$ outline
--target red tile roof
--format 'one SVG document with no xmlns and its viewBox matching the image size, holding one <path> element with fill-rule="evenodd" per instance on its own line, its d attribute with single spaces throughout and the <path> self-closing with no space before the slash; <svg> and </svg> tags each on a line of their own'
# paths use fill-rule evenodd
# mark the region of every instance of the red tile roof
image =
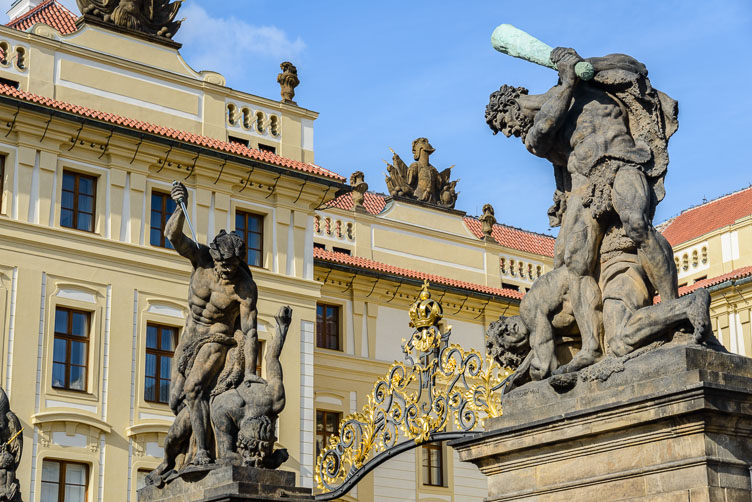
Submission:
<svg viewBox="0 0 752 502">
<path fill-rule="evenodd" d="M 63 35 L 67 35 L 76 31 L 75 23 L 77 19 L 76 15 L 56 0 L 46 0 L 33 9 L 9 22 L 6 26 L 22 31 L 26 31 L 31 27 L 38 23 L 42 23 L 54 28 Z"/>
<path fill-rule="evenodd" d="M 500 245 L 517 250 L 550 257 L 553 257 L 554 251 L 555 238 L 550 236 L 520 229 L 514 227 L 501 224 L 495 224 L 492 233 L 494 238 Z M 468 216 L 464 218 L 466 225 L 477 238 L 483 238 L 481 222 L 476 218 Z"/>
<path fill-rule="evenodd" d="M 690 285 L 679 288 L 679 295 L 683 296 L 690 293 L 699 288 L 708 287 L 720 284 L 727 281 L 736 280 L 750 276 L 752 276 L 752 266 L 747 266 L 713 278 L 705 279 L 696 282 Z"/>
<path fill-rule="evenodd" d="M 363 205 L 370 214 L 378 214 L 382 212 L 386 205 L 386 196 L 371 192 L 366 192 L 364 195 L 364 201 Z M 346 193 L 334 199 L 327 204 L 327 207 L 334 207 L 345 210 L 352 210 L 353 208 L 352 193 Z"/>
<path fill-rule="evenodd" d="M 701 236 L 717 229 L 733 224 L 736 220 L 752 214 L 752 187 L 750 187 L 720 198 L 686 210 L 679 215 L 662 225 L 662 233 L 673 247 L 674 246 Z"/>
<path fill-rule="evenodd" d="M 554 248 L 555 239 L 550 236 L 536 233 L 501 224 L 496 224 L 492 234 L 500 245 L 513 249 L 540 255 L 552 257 Z M 365 195 L 364 206 L 369 213 L 374 215 L 379 214 L 383 211 L 386 205 L 386 195 L 366 191 Z M 352 210 L 353 206 L 351 193 L 347 193 L 329 202 L 326 206 L 346 210 Z M 465 224 L 475 236 L 480 239 L 483 237 L 480 220 L 473 217 L 464 217 Z"/>
<path fill-rule="evenodd" d="M 497 288 L 453 279 L 390 265 L 363 258 L 352 256 L 347 254 L 329 251 L 319 248 L 314 248 L 314 259 L 321 261 L 340 264 L 419 280 L 427 279 L 430 283 L 446 285 L 455 288 L 518 300 L 524 296 L 522 292 L 504 288 Z"/>
<path fill-rule="evenodd" d="M 137 130 L 228 153 L 268 163 L 276 166 L 304 172 L 332 179 L 341 182 L 345 182 L 345 178 L 329 170 L 313 164 L 297 161 L 276 155 L 270 152 L 253 149 L 237 143 L 226 142 L 207 137 L 156 125 L 60 101 L 19 90 L 6 85 L 0 85 L 0 94 L 36 104 L 104 122 Z"/>
</svg>

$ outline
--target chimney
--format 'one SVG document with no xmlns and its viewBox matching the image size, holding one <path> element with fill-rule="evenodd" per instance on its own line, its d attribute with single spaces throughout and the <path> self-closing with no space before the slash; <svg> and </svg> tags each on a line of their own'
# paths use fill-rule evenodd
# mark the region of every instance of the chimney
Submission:
<svg viewBox="0 0 752 502">
<path fill-rule="evenodd" d="M 11 21 L 25 14 L 45 1 L 43 0 L 15 0 L 11 6 L 7 13 Z"/>
</svg>

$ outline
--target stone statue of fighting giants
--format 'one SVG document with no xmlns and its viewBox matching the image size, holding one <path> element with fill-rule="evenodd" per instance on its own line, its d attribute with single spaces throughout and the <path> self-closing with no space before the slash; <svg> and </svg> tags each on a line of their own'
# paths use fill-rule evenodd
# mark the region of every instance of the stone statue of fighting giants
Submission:
<svg viewBox="0 0 752 502">
<path fill-rule="evenodd" d="M 502 25 L 495 31 L 491 41 L 499 51 L 558 69 L 559 83 L 543 94 L 530 96 L 525 88 L 504 85 L 490 96 L 485 120 L 493 132 L 520 138 L 529 152 L 553 163 L 556 182 L 553 207 L 548 211 L 552 226 L 561 226 L 555 245 L 554 270 L 539 279 L 522 302 L 519 318 L 502 319 L 490 329 L 492 349 L 506 358 L 526 352 L 527 359 L 517 361 L 532 379 L 543 379 L 553 373 L 573 372 L 594 363 L 605 350 L 621 356 L 649 343 L 674 326 L 690 323 L 698 343 L 710 336 L 709 299 L 705 291 L 678 300 L 677 275 L 670 244 L 651 224 L 656 207 L 665 195 L 663 183 L 668 165 L 667 141 L 677 128 L 677 102 L 651 86 L 644 64 L 622 53 L 583 60 L 572 48 L 553 49 L 508 25 Z M 554 333 L 575 329 L 581 338 L 581 349 L 566 364 L 559 364 L 554 353 Z M 653 307 L 654 293 L 660 294 L 661 303 Z"/>
<path fill-rule="evenodd" d="M 179 254 L 190 260 L 193 268 L 190 280 L 188 300 L 189 314 L 174 355 L 169 404 L 176 416 L 165 441 L 165 456 L 161 465 L 149 474 L 146 481 L 151 484 L 162 484 L 177 468 L 221 463 L 276 468 L 287 459 L 286 450 L 273 451 L 277 417 L 286 404 L 279 357 L 291 322 L 292 310 L 284 306 L 276 317 L 277 328 L 266 352 L 267 380 L 255 374 L 258 346 L 257 323 L 257 288 L 246 260 L 246 243 L 237 234 L 221 231 L 208 247 L 194 242 L 182 232 L 186 217 L 183 209 L 189 193 L 181 183 L 173 185 L 171 196 L 178 203 L 175 211 L 166 224 L 165 235 Z"/>
</svg>

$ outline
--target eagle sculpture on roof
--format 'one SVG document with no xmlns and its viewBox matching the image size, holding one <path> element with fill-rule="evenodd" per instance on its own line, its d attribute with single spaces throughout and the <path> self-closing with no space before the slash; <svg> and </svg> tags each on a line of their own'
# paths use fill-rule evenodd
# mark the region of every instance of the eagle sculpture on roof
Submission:
<svg viewBox="0 0 752 502">
<path fill-rule="evenodd" d="M 108 23 L 112 23 L 120 27 L 170 39 L 175 35 L 183 20 L 175 21 L 183 0 L 174 1 L 168 0 L 76 0 L 82 14 L 94 16 Z"/>
</svg>

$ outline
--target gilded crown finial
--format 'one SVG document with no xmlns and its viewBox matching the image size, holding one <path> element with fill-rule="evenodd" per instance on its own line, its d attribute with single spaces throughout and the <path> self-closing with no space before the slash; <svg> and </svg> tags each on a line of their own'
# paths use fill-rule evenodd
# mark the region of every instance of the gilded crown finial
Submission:
<svg viewBox="0 0 752 502">
<path fill-rule="evenodd" d="M 410 307 L 409 314 L 411 321 L 409 326 L 418 329 L 427 328 L 432 326 L 436 326 L 443 316 L 443 310 L 441 304 L 431 298 L 428 279 L 424 281 L 418 300 Z"/>
</svg>

